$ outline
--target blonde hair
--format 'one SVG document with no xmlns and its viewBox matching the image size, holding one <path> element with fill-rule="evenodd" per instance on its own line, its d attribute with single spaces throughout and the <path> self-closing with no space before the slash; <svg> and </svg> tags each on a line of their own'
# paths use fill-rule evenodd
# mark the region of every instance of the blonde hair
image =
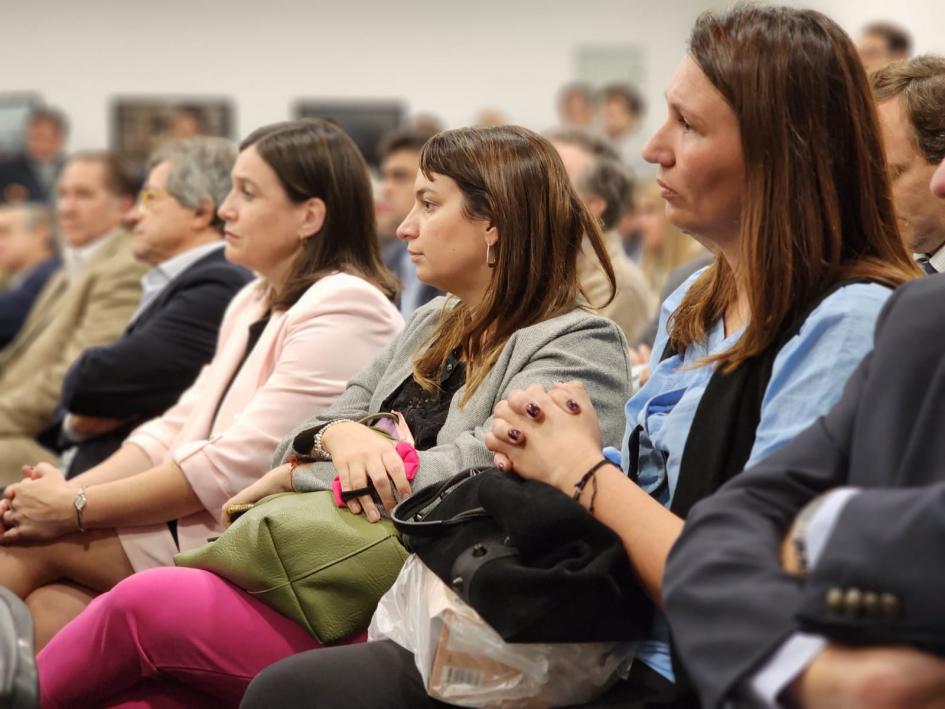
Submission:
<svg viewBox="0 0 945 709">
<path fill-rule="evenodd" d="M 664 217 L 663 233 L 665 238 L 659 247 L 648 246 L 645 241 L 642 246 L 641 268 L 653 292 L 660 293 L 670 272 L 677 267 L 705 253 L 704 247 L 692 237 L 686 234 Z M 638 188 L 635 202 L 638 208 L 647 203 L 655 202 L 662 210 L 664 204 L 656 181 L 649 181 Z"/>
</svg>

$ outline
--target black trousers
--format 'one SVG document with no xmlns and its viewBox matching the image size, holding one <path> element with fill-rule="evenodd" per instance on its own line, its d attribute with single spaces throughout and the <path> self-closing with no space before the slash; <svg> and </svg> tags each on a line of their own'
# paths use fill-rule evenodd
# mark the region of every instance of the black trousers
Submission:
<svg viewBox="0 0 945 709">
<path fill-rule="evenodd" d="M 249 686 L 241 704 L 242 709 L 423 709 L 455 706 L 428 697 L 411 653 L 392 641 L 375 642 L 318 649 L 293 656 L 274 664 L 259 674 Z M 619 683 L 602 698 L 583 706 L 596 709 L 640 709 L 654 707 L 679 709 L 697 706 L 689 702 L 680 703 L 674 699 L 674 686 L 641 663 L 635 663 L 628 679 Z"/>
</svg>

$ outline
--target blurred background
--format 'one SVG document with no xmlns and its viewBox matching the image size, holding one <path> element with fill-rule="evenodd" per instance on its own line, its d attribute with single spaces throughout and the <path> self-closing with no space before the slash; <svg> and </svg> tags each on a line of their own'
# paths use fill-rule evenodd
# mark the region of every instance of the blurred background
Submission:
<svg viewBox="0 0 945 709">
<path fill-rule="evenodd" d="M 21 123 L 30 105 L 44 103 L 61 109 L 69 119 L 68 149 L 110 148 L 146 154 L 162 134 L 183 134 L 192 128 L 239 137 L 260 125 L 300 114 L 334 112 L 343 120 L 358 118 L 378 131 L 418 116 L 433 116 L 447 127 L 492 121 L 513 122 L 542 130 L 559 123 L 555 102 L 561 86 L 579 80 L 597 88 L 617 80 L 637 85 L 647 107 L 640 133 L 648 133 L 663 117 L 662 90 L 677 65 L 691 25 L 700 11 L 720 4 L 701 0 L 475 0 L 362 0 L 345 3 L 310 0 L 159 0 L 154 2 L 41 0 L 7 2 L 0 34 L 0 147 L 11 151 L 22 134 Z M 916 53 L 945 50 L 945 3 L 935 0 L 906 0 L 894 4 L 877 0 L 815 0 L 804 4 L 829 14 L 854 36 L 871 20 L 893 20 L 911 33 Z"/>
</svg>

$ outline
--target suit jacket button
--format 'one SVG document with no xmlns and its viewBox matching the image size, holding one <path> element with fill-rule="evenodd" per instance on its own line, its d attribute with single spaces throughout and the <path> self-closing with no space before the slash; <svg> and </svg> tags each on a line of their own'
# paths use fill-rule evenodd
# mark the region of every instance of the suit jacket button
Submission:
<svg viewBox="0 0 945 709">
<path fill-rule="evenodd" d="M 901 611 L 901 604 L 898 598 L 894 595 L 890 593 L 882 593 L 879 597 L 879 601 L 882 612 L 885 617 L 890 619 L 898 617 Z"/>
<path fill-rule="evenodd" d="M 826 603 L 829 610 L 838 613 L 843 610 L 843 599 L 844 595 L 842 589 L 835 587 L 829 590 L 826 596 Z"/>
<path fill-rule="evenodd" d="M 862 605 L 865 612 L 869 615 L 876 615 L 880 609 L 879 597 L 877 593 L 868 591 L 863 594 L 863 600 Z"/>
<path fill-rule="evenodd" d="M 848 614 L 855 615 L 859 613 L 861 609 L 862 597 L 862 592 L 856 588 L 851 588 L 846 591 L 844 598 L 844 609 Z"/>
</svg>

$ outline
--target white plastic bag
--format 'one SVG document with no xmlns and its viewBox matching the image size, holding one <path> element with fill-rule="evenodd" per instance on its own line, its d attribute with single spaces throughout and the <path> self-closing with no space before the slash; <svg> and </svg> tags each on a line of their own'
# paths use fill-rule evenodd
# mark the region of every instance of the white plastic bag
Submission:
<svg viewBox="0 0 945 709">
<path fill-rule="evenodd" d="M 467 707 L 536 708 L 564 706 L 587 702 L 600 695 L 629 670 L 635 648 L 633 643 L 514 644 L 505 642 L 473 609 L 466 604 L 414 555 L 409 557 L 395 583 L 380 601 L 369 628 L 369 640 L 390 639 L 412 652 L 430 697 Z"/>
</svg>

